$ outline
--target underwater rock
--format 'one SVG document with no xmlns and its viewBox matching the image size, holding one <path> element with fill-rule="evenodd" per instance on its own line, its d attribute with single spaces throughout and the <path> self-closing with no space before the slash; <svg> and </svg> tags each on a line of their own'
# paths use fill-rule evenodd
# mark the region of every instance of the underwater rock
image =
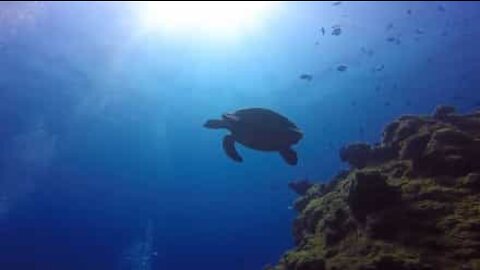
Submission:
<svg viewBox="0 0 480 270">
<path fill-rule="evenodd" d="M 449 128 L 442 128 L 433 132 L 432 137 L 429 141 L 422 156 L 415 164 L 414 170 L 419 172 L 420 175 L 431 176 L 440 175 L 463 176 L 474 170 L 480 169 L 480 141 L 475 139 L 467 134 L 461 131 Z"/>
<path fill-rule="evenodd" d="M 480 173 L 469 173 L 465 178 L 460 181 L 460 185 L 465 188 L 471 189 L 475 191 L 480 191 Z"/>
<path fill-rule="evenodd" d="M 437 107 L 436 107 L 433 114 L 433 118 L 438 119 L 444 119 L 455 112 L 455 108 L 451 106 L 442 105 Z"/>
<path fill-rule="evenodd" d="M 316 270 L 325 270 L 325 262 L 322 258 L 308 257 L 307 258 L 301 257 L 291 256 L 288 260 L 288 268 L 286 269 L 295 269 Z"/>
<path fill-rule="evenodd" d="M 400 151 L 400 156 L 399 154 L 400 159 L 407 160 L 418 160 L 422 155 L 430 139 L 431 135 L 427 133 L 425 134 L 418 134 L 406 139 Z"/>
<path fill-rule="evenodd" d="M 300 212 L 303 211 L 308 204 L 310 202 L 311 198 L 305 197 L 301 197 L 297 199 L 296 199 L 294 203 L 293 202 L 293 207 L 296 211 Z"/>
<path fill-rule="evenodd" d="M 340 150 L 340 157 L 342 161 L 347 162 L 352 166 L 356 168 L 362 168 L 366 166 L 368 157 L 370 156 L 371 149 L 370 145 L 363 143 L 356 143 L 358 144 L 354 144 L 344 147 L 343 146 Z"/>
<path fill-rule="evenodd" d="M 311 188 L 313 184 L 311 183 L 307 180 L 300 180 L 296 181 L 293 181 L 288 184 L 289 188 L 291 189 L 299 195 L 303 196 L 304 195 L 306 194 L 307 190 Z"/>
<path fill-rule="evenodd" d="M 434 132 L 432 139 L 432 140 L 436 141 L 441 145 L 463 145 L 471 143 L 474 140 L 469 135 L 463 132 L 457 130 L 445 128 L 444 129 L 440 129 Z"/>
<path fill-rule="evenodd" d="M 386 183 L 386 177 L 381 174 L 377 171 L 361 171 L 355 173 L 348 194 L 347 201 L 354 216 L 359 220 L 364 221 L 366 215 L 372 212 L 378 211 L 387 206 L 396 200 L 397 200 L 397 193 L 394 189 Z"/>
<path fill-rule="evenodd" d="M 339 153 L 342 161 L 347 162 L 354 168 L 363 168 L 368 165 L 377 164 L 385 161 L 391 159 L 395 158 L 396 152 L 390 147 L 373 147 L 373 149 L 370 145 L 363 143 L 355 143 L 341 148 Z"/>
<path fill-rule="evenodd" d="M 271 270 L 340 269 L 344 270 L 427 269 L 455 270 L 460 269 L 480 269 L 480 113 L 462 115 L 454 114 L 454 108 L 438 107 L 434 116 L 402 116 L 385 127 L 381 143 L 373 146 L 362 143 L 352 144 L 341 149 L 340 158 L 351 165 L 352 170 L 342 171 L 328 183 L 298 184 L 299 193 L 303 194 L 295 202 L 295 209 L 299 212 L 293 223 L 294 248 L 286 253 L 275 266 L 267 268 Z"/>
<path fill-rule="evenodd" d="M 332 181 L 328 184 L 310 184 L 307 189 L 303 190 L 308 186 L 306 185 L 303 186 L 300 191 L 304 194 L 294 202 L 294 208 L 299 212 L 301 212 L 313 199 L 320 198 L 331 190 L 335 184 L 335 183 L 336 182 Z"/>
</svg>

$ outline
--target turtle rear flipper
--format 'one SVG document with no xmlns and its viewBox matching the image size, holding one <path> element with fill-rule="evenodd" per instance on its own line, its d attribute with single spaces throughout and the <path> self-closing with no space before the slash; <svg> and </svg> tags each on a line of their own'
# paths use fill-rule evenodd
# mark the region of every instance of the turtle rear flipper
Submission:
<svg viewBox="0 0 480 270">
<path fill-rule="evenodd" d="M 279 152 L 282 157 L 285 161 L 286 162 L 290 165 L 296 165 L 298 160 L 297 155 L 297 154 L 293 149 L 289 148 L 287 149 L 285 149 Z"/>
<path fill-rule="evenodd" d="M 244 161 L 243 160 L 236 150 L 235 145 L 235 141 L 232 135 L 228 135 L 224 137 L 223 143 L 223 147 L 225 152 L 229 157 L 235 161 L 240 162 Z"/>
</svg>

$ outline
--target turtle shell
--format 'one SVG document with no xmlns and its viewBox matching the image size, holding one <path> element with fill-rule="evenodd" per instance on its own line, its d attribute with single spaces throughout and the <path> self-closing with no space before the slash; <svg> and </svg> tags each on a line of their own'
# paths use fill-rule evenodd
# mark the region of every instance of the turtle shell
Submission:
<svg viewBox="0 0 480 270">
<path fill-rule="evenodd" d="M 250 108 L 238 110 L 232 113 L 227 113 L 223 115 L 223 118 L 232 124 L 231 132 L 237 141 L 245 145 L 258 150 L 275 151 L 286 148 L 293 144 L 297 143 L 302 137 L 302 132 L 298 129 L 296 125 L 287 118 L 271 110 L 260 108 Z"/>
<path fill-rule="evenodd" d="M 299 131 L 295 124 L 285 117 L 273 111 L 267 109 L 259 108 L 250 108 L 238 110 L 230 114 L 224 114 L 224 118 L 235 121 L 238 121 L 244 124 L 257 127 L 264 129 L 279 130 L 297 130 Z"/>
</svg>

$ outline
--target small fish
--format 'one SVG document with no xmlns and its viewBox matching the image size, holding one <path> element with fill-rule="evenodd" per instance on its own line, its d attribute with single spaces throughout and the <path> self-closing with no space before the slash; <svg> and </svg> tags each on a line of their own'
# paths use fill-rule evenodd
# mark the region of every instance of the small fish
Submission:
<svg viewBox="0 0 480 270">
<path fill-rule="evenodd" d="M 386 27 L 387 32 L 388 31 L 394 28 L 394 24 L 393 23 L 389 23 Z"/>
<path fill-rule="evenodd" d="M 389 37 L 385 40 L 387 41 L 390 42 L 394 42 L 398 39 L 395 37 Z"/>
<path fill-rule="evenodd" d="M 392 43 L 396 43 L 394 44 L 399 45 L 401 44 L 401 40 L 400 39 L 396 37 L 391 36 L 387 38 L 386 37 L 386 41 Z"/>
<path fill-rule="evenodd" d="M 337 70 L 341 72 L 343 72 L 347 70 L 348 68 L 348 66 L 343 64 L 341 64 L 337 66 Z"/>
<path fill-rule="evenodd" d="M 337 1 L 333 3 L 332 2 L 332 6 L 338 6 L 342 4 L 342 1 Z"/>
<path fill-rule="evenodd" d="M 342 34 L 342 29 L 339 27 L 337 27 L 333 29 L 331 35 L 338 36 Z"/>
<path fill-rule="evenodd" d="M 351 104 L 352 107 L 354 107 L 358 104 L 357 103 L 356 101 L 352 101 Z"/>
<path fill-rule="evenodd" d="M 374 53 L 372 49 L 366 49 L 365 47 L 361 47 L 361 52 L 366 55 L 370 57 L 373 56 Z"/>
<path fill-rule="evenodd" d="M 415 31 L 415 33 L 420 35 L 425 33 L 423 29 L 419 28 L 418 27 Z"/>
<path fill-rule="evenodd" d="M 437 8 L 437 10 L 441 12 L 445 12 L 446 10 L 444 6 L 442 5 L 438 5 Z"/>
<path fill-rule="evenodd" d="M 411 15 L 412 14 L 412 10 L 410 9 L 409 9 L 405 12 L 409 15 Z"/>
<path fill-rule="evenodd" d="M 380 64 L 376 66 L 373 71 L 375 72 L 379 72 L 383 70 L 384 70 L 385 67 L 384 64 Z"/>
<path fill-rule="evenodd" d="M 325 34 L 325 28 L 323 27 L 322 26 L 320 30 L 322 34 L 323 37 Z"/>
<path fill-rule="evenodd" d="M 411 105 L 411 101 L 410 100 L 406 100 L 408 101 L 405 101 L 405 105 L 408 107 L 412 106 Z"/>
<path fill-rule="evenodd" d="M 313 78 L 314 77 L 310 74 L 301 74 L 299 78 L 303 80 L 311 81 Z"/>
<path fill-rule="evenodd" d="M 391 105 L 389 101 L 388 101 L 384 103 L 384 106 L 388 106 L 387 107 Z"/>
<path fill-rule="evenodd" d="M 375 90 L 376 92 L 380 92 L 381 88 L 381 86 L 376 86 Z"/>
<path fill-rule="evenodd" d="M 317 41 L 316 40 L 315 45 L 319 45 L 319 42 Z"/>
</svg>

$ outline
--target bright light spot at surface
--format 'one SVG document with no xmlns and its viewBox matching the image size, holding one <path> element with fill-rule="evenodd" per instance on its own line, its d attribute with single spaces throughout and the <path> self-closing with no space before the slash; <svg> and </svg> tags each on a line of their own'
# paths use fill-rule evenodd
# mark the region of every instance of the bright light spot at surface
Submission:
<svg viewBox="0 0 480 270">
<path fill-rule="evenodd" d="M 183 31 L 202 34 L 223 35 L 239 34 L 242 32 L 255 27 L 268 8 L 272 5 L 272 2 L 255 1 L 234 1 L 230 2 L 226 1 L 161 1 L 157 2 L 144 2 L 140 4 L 139 16 L 142 30 L 147 32 L 158 31 Z"/>
</svg>

